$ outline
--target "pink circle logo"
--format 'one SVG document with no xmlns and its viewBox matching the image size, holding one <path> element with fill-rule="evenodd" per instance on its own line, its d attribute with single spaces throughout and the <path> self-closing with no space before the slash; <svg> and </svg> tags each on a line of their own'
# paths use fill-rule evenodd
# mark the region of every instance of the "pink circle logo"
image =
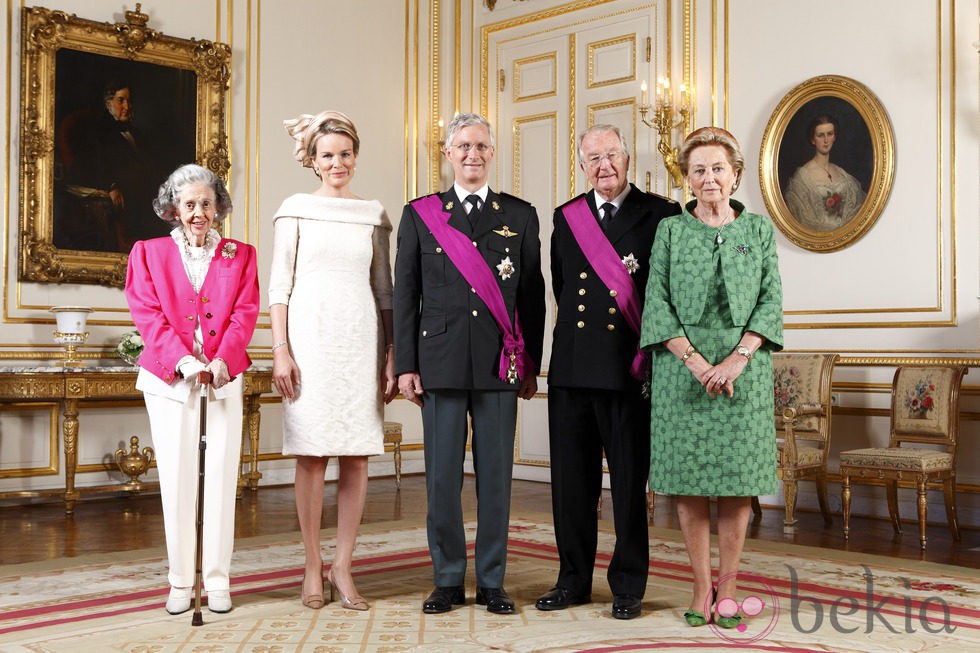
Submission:
<svg viewBox="0 0 980 653">
<path fill-rule="evenodd" d="M 741 644 L 751 643 L 764 639 L 775 628 L 779 613 L 779 601 L 775 590 L 760 576 L 741 574 L 737 576 L 747 588 L 743 591 L 749 594 L 738 600 L 728 597 L 720 599 L 713 608 L 719 617 L 737 620 L 736 626 L 729 628 L 722 628 L 712 619 L 709 623 L 712 631 L 720 638 L 730 643 Z M 735 575 L 731 574 L 718 579 L 719 584 Z M 711 606 L 706 606 L 705 614 L 710 614 Z"/>
</svg>

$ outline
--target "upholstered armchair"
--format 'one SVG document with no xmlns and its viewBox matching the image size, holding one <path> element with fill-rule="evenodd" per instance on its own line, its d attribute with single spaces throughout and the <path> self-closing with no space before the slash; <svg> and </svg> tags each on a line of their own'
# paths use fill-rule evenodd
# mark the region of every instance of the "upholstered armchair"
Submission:
<svg viewBox="0 0 980 653">
<path fill-rule="evenodd" d="M 839 357 L 837 354 L 798 354 L 776 353 L 773 357 L 775 413 L 778 456 L 778 476 L 783 482 L 784 505 L 785 509 L 784 530 L 791 530 L 796 524 L 795 510 L 797 501 L 798 480 L 814 480 L 821 512 L 827 525 L 831 524 L 825 477 L 831 433 L 831 379 L 834 366 Z M 753 497 L 752 506 L 757 516 L 762 516 L 757 496 Z"/>
<path fill-rule="evenodd" d="M 960 540 L 956 511 L 956 465 L 959 412 L 959 391 L 966 366 L 902 366 L 897 369 L 893 379 L 891 401 L 891 422 L 889 446 L 845 451 L 840 454 L 840 466 L 845 540 L 848 536 L 851 501 L 851 481 L 884 481 L 887 487 L 887 503 L 894 530 L 898 535 L 902 532 L 898 511 L 897 490 L 899 481 L 909 481 L 916 487 L 920 543 L 922 550 L 926 547 L 927 492 L 930 484 L 940 483 L 943 491 L 948 525 L 955 540 Z"/>
</svg>

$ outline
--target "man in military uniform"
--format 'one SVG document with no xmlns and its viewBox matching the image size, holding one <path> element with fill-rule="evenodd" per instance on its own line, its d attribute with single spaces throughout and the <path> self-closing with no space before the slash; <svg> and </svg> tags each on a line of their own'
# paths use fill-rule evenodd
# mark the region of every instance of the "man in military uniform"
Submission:
<svg viewBox="0 0 980 653">
<path fill-rule="evenodd" d="M 456 175 L 452 189 L 411 201 L 404 209 L 398 229 L 394 281 L 394 323 L 395 369 L 401 394 L 422 408 L 427 498 L 427 533 L 436 587 L 422 604 L 424 613 L 441 613 L 465 603 L 464 581 L 467 553 L 462 515 L 461 496 L 468 413 L 472 421 L 472 455 L 477 481 L 479 508 L 475 548 L 476 602 L 492 613 L 512 614 L 516 607 L 503 587 L 506 559 L 517 400 L 533 398 L 543 345 L 544 313 L 544 283 L 540 265 L 539 223 L 534 207 L 520 199 L 488 188 L 488 167 L 494 157 L 494 140 L 487 120 L 476 114 L 459 114 L 449 125 L 444 152 Z"/>
<path fill-rule="evenodd" d="M 639 616 L 646 585 L 649 563 L 646 494 L 650 449 L 650 404 L 643 387 L 649 373 L 649 357 L 638 350 L 639 328 L 652 243 L 660 219 L 681 212 L 677 202 L 643 192 L 627 181 L 630 157 L 620 130 L 612 125 L 597 125 L 584 132 L 578 139 L 579 162 L 593 189 L 555 209 L 551 251 L 552 282 L 558 308 L 550 366 L 548 396 L 553 512 L 560 567 L 556 586 L 536 601 L 539 610 L 557 610 L 591 601 L 592 579 L 597 543 L 597 506 L 601 491 L 603 452 L 610 474 L 616 542 L 607 576 L 614 598 L 611 615 L 622 620 Z"/>
</svg>

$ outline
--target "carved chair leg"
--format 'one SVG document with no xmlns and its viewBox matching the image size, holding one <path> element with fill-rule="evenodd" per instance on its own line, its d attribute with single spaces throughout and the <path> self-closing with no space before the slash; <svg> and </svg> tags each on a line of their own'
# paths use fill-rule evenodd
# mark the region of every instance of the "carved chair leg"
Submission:
<svg viewBox="0 0 980 653">
<path fill-rule="evenodd" d="M 829 507 L 826 479 L 825 472 L 821 471 L 817 475 L 815 479 L 820 510 L 823 516 L 826 527 L 832 526 L 832 518 Z"/>
<path fill-rule="evenodd" d="M 927 536 L 926 538 L 927 513 L 928 509 L 927 499 L 926 480 L 923 478 L 918 480 L 917 497 L 918 514 L 920 537 L 920 548 L 924 550 L 926 547 Z"/>
<path fill-rule="evenodd" d="M 849 535 L 849 524 L 851 501 L 851 492 L 849 475 L 843 472 L 842 485 L 842 505 L 844 538 L 847 540 Z"/>
<path fill-rule="evenodd" d="M 898 484 L 896 480 L 886 480 L 886 495 L 889 514 L 893 527 L 895 533 L 901 535 L 902 531 L 897 496 L 897 490 Z"/>
<path fill-rule="evenodd" d="M 961 540 L 958 525 L 956 495 L 955 478 L 944 480 L 944 497 L 946 509 L 947 521 L 953 537 L 957 541 Z"/>
<path fill-rule="evenodd" d="M 797 493 L 798 489 L 796 479 L 784 479 L 784 505 L 785 509 L 784 530 L 793 528 L 797 522 L 795 515 L 795 511 L 797 500 Z"/>
</svg>

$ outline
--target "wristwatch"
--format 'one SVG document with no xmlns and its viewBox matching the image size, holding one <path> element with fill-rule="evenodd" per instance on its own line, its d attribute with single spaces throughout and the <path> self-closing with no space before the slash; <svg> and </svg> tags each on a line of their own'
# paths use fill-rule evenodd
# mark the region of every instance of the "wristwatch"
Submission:
<svg viewBox="0 0 980 653">
<path fill-rule="evenodd" d="M 753 353 L 747 346 L 739 345 L 736 349 L 736 353 L 745 357 L 747 362 L 751 361 Z"/>
</svg>

